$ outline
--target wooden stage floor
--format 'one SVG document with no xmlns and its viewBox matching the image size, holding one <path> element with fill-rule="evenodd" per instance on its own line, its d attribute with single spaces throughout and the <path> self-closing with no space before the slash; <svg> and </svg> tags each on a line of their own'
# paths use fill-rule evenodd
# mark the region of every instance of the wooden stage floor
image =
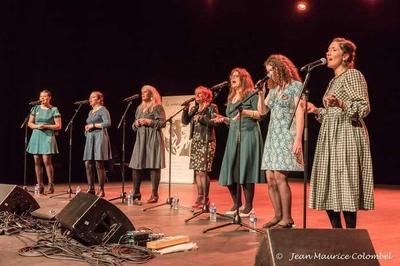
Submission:
<svg viewBox="0 0 400 266">
<path fill-rule="evenodd" d="M 121 209 L 129 218 L 137 229 L 143 227 L 151 228 L 154 232 L 163 233 L 168 236 L 177 235 L 188 235 L 193 242 L 197 243 L 199 248 L 193 251 L 164 255 L 159 255 L 145 265 L 253 265 L 259 242 L 260 236 L 255 233 L 250 233 L 246 228 L 232 225 L 203 234 L 204 229 L 227 222 L 221 219 L 216 222 L 210 222 L 207 214 L 202 215 L 185 224 L 184 220 L 192 216 L 191 212 L 185 209 L 171 210 L 168 205 L 143 212 L 142 208 L 152 206 L 148 203 L 141 206 L 128 206 L 121 204 L 120 200 L 111 202 Z M 375 195 L 376 209 L 368 212 L 360 211 L 358 217 L 358 228 L 367 229 L 376 252 L 390 253 L 390 259 L 380 261 L 381 265 L 400 265 L 400 231 L 397 227 L 400 223 L 400 188 L 396 186 L 375 187 Z M 16 252 L 25 245 L 21 238 L 14 236 L 0 236 L 0 266 L 23 265 L 35 266 L 56 265 L 88 265 L 81 262 L 58 261 L 40 257 L 21 257 Z M 273 216 L 272 207 L 267 196 L 267 184 L 256 185 L 256 192 L 254 201 L 259 228 Z M 303 183 L 299 180 L 290 180 L 293 197 L 292 211 L 297 228 L 302 228 L 303 192 Z M 230 208 L 232 204 L 227 188 L 218 185 L 217 181 L 212 181 L 210 195 L 211 201 L 216 203 L 218 212 L 223 212 Z M 181 184 L 172 184 L 172 196 L 178 195 L 182 206 L 190 206 L 196 197 L 196 190 L 195 185 Z M 307 207 L 307 228 L 330 228 L 325 212 L 312 210 Z M 40 206 L 60 210 L 70 201 L 67 195 L 49 199 L 46 195 L 37 199 Z M 117 197 L 121 192 L 121 183 L 106 183 L 106 199 Z M 149 196 L 151 187 L 149 182 L 143 182 L 142 187 L 142 200 L 146 201 Z M 161 184 L 159 189 L 160 195 L 160 203 L 164 202 L 168 195 L 168 184 Z M 66 191 L 67 185 L 56 185 L 56 194 Z M 79 185 L 86 191 L 86 184 L 74 184 L 73 188 Z M 131 181 L 126 186 L 126 191 L 131 189 Z M 35 239 L 35 234 L 28 237 Z M 248 218 L 242 220 L 248 223 Z"/>
</svg>

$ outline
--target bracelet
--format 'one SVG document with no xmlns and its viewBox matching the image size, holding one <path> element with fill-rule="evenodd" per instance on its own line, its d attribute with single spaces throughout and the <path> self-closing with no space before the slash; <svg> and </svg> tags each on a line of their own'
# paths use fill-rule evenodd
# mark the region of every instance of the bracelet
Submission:
<svg viewBox="0 0 400 266">
<path fill-rule="evenodd" d="M 95 123 L 92 124 L 93 128 L 95 128 Z"/>
<path fill-rule="evenodd" d="M 254 118 L 255 111 L 251 111 L 251 118 Z"/>
</svg>

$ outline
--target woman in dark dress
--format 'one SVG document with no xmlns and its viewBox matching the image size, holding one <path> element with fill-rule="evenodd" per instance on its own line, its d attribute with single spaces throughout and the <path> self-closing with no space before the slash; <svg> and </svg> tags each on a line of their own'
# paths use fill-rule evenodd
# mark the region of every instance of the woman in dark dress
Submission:
<svg viewBox="0 0 400 266">
<path fill-rule="evenodd" d="M 237 191 L 237 183 L 239 182 L 244 191 L 245 200 L 245 204 L 244 208 L 240 210 L 240 217 L 249 217 L 253 207 L 255 183 L 264 183 L 265 179 L 261 174 L 261 163 L 263 143 L 259 123 L 260 114 L 257 110 L 258 99 L 258 95 L 254 95 L 249 99 L 242 103 L 242 101 L 254 91 L 254 85 L 250 75 L 244 68 L 236 68 L 231 71 L 230 78 L 230 92 L 228 96 L 226 113 L 227 117 L 217 117 L 213 120 L 217 122 L 229 123 L 229 128 L 228 137 L 219 178 L 219 183 L 224 186 L 228 186 L 233 202 L 233 207 L 225 213 L 230 215 L 235 213 L 236 208 L 240 208 L 242 204 L 241 197 L 241 191 Z M 241 123 L 241 128 L 239 128 L 240 121 L 237 107 L 241 105 L 242 110 Z M 240 150 L 238 145 L 239 133 L 241 133 L 240 142 Z"/>
<path fill-rule="evenodd" d="M 57 145 L 54 130 L 61 130 L 61 116 L 57 108 L 51 105 L 52 93 L 47 90 L 40 91 L 40 105 L 32 107 L 28 123 L 28 126 L 33 130 L 27 149 L 28 153 L 33 154 L 35 166 L 36 179 L 39 186 L 39 193 L 44 194 L 43 172 L 43 168 L 42 164 L 44 164 L 48 180 L 48 186 L 47 193 L 50 194 L 54 193 L 54 170 L 52 162 L 52 155 L 58 153 Z"/>
<path fill-rule="evenodd" d="M 214 114 L 218 114 L 218 109 L 216 105 L 211 103 L 213 98 L 212 92 L 207 87 L 200 86 L 195 89 L 195 106 L 189 110 L 189 105 L 184 109 L 182 115 L 182 123 L 186 125 L 190 123 L 190 135 L 191 141 L 190 160 L 190 164 L 189 168 L 195 170 L 195 180 L 196 182 L 198 195 L 196 201 L 193 206 L 193 208 L 201 208 L 209 205 L 209 193 L 210 181 L 208 173 L 211 171 L 216 148 L 216 140 L 214 128 L 216 124 L 213 120 Z"/>
<path fill-rule="evenodd" d="M 95 180 L 95 173 L 94 168 L 96 168 L 99 184 L 99 188 L 96 195 L 101 197 L 105 196 L 104 186 L 105 180 L 105 172 L 104 161 L 110 160 L 112 158 L 110 142 L 107 129 L 111 126 L 111 120 L 109 112 L 104 105 L 104 97 L 102 93 L 98 91 L 94 91 L 90 94 L 89 103 L 93 109 L 89 113 L 86 121 L 85 130 L 86 141 L 83 159 L 85 163 L 86 172 L 88 184 L 88 193 L 95 194 L 94 182 Z"/>
<path fill-rule="evenodd" d="M 152 86 L 144 85 L 141 90 L 142 103 L 137 108 L 135 116 L 135 120 L 132 126 L 133 130 L 136 131 L 136 139 L 131 159 L 129 166 L 132 170 L 133 185 L 134 191 L 133 199 L 141 199 L 140 187 L 142 178 L 145 173 L 149 171 L 152 184 L 152 193 L 147 202 L 150 203 L 156 203 L 159 197 L 158 193 L 158 189 L 160 181 L 161 169 L 165 167 L 165 161 L 164 154 L 165 150 L 162 135 L 161 128 L 165 126 L 165 112 L 161 104 L 161 98 L 157 90 Z"/>
</svg>

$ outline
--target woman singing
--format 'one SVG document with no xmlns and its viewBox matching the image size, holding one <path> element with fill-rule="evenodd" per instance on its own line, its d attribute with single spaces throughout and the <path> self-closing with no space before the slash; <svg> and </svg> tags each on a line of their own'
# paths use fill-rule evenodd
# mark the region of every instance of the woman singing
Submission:
<svg viewBox="0 0 400 266">
<path fill-rule="evenodd" d="M 44 90 L 40 92 L 40 105 L 32 107 L 29 118 L 28 125 L 33 131 L 27 148 L 27 152 L 33 155 L 35 166 L 36 179 L 39 186 L 39 193 L 44 195 L 43 170 L 42 164 L 44 164 L 48 180 L 48 186 L 47 193 L 50 194 L 54 193 L 54 168 L 52 162 L 52 154 L 59 154 L 54 131 L 61 129 L 61 116 L 57 108 L 51 105 L 52 93 L 48 90 Z"/>
<path fill-rule="evenodd" d="M 104 161 L 110 160 L 112 158 L 110 142 L 107 130 L 111 125 L 111 120 L 109 112 L 104 105 L 104 97 L 102 93 L 98 91 L 94 91 L 90 94 L 89 103 L 93 109 L 89 113 L 86 122 L 85 131 L 86 141 L 83 159 L 85 163 L 86 172 L 88 184 L 88 193 L 95 194 L 94 184 L 95 180 L 95 174 L 94 167 L 96 170 L 99 183 L 99 188 L 96 195 L 103 198 L 105 195 L 104 187 L 105 179 L 105 170 Z"/>
<path fill-rule="evenodd" d="M 334 71 L 334 77 L 330 82 L 323 98 L 324 108 L 316 108 L 313 104 L 309 103 L 307 108 L 309 113 L 314 113 L 318 121 L 322 123 L 318 137 L 311 177 L 310 200 L 310 208 L 326 211 L 333 228 L 342 228 L 340 215 L 342 211 L 347 228 L 356 228 L 357 210 L 370 210 L 374 208 L 373 187 L 373 175 L 369 139 L 367 129 L 363 119 L 370 113 L 370 104 L 368 94 L 367 84 L 362 73 L 354 68 L 356 49 L 355 43 L 343 38 L 335 38 L 329 46 L 326 54 L 327 66 Z"/>
<path fill-rule="evenodd" d="M 253 203 L 255 184 L 265 182 L 260 170 L 263 144 L 258 120 L 261 116 L 257 110 L 258 96 L 257 94 L 242 103 L 243 100 L 254 91 L 254 85 L 250 75 L 244 68 L 236 68 L 231 71 L 230 78 L 230 92 L 228 96 L 226 113 L 228 118 L 219 117 L 215 118 L 215 122 L 222 122 L 229 123 L 229 128 L 228 137 L 219 178 L 219 183 L 228 187 L 233 201 L 233 207 L 225 213 L 229 215 L 236 213 L 234 211 L 242 205 L 241 196 L 241 190 L 237 191 L 237 183 L 239 182 L 243 188 L 245 197 L 245 207 L 240 210 L 240 217 L 248 217 L 253 209 Z M 240 119 L 237 111 L 240 104 L 242 109 L 241 124 L 241 128 L 239 128 Z M 239 136 L 240 132 L 240 150 L 238 144 Z"/>
<path fill-rule="evenodd" d="M 193 208 L 201 208 L 209 205 L 209 193 L 210 181 L 208 173 L 212 171 L 211 170 L 216 148 L 216 140 L 214 128 L 216 124 L 212 119 L 213 119 L 214 114 L 218 114 L 218 109 L 216 105 L 211 103 L 213 99 L 212 93 L 207 87 L 200 86 L 195 89 L 195 106 L 191 108 L 190 113 L 188 105 L 183 111 L 182 116 L 182 123 L 186 125 L 190 123 L 190 136 L 191 140 L 190 161 L 190 169 L 194 169 L 198 195 Z"/>
<path fill-rule="evenodd" d="M 156 203 L 159 197 L 158 190 L 160 179 L 161 169 L 165 167 L 164 146 L 162 135 L 161 128 L 165 126 L 165 113 L 161 103 L 161 98 L 156 88 L 148 85 L 144 85 L 141 90 L 142 103 L 137 108 L 135 116 L 135 120 L 132 126 L 133 130 L 136 131 L 136 139 L 131 159 L 129 166 L 132 170 L 133 185 L 134 191 L 133 199 L 141 199 L 140 187 L 143 174 L 148 171 L 150 175 L 152 186 L 152 194 L 146 203 Z"/>
<path fill-rule="evenodd" d="M 301 79 L 296 68 L 290 59 L 283 55 L 271 55 L 264 64 L 269 79 L 267 85 L 270 90 L 265 99 L 265 87 L 258 93 L 260 94 L 258 105 L 259 112 L 264 116 L 270 109 L 271 115 L 264 150 L 261 169 L 265 170 L 268 186 L 268 192 L 275 214 L 274 218 L 265 224 L 263 228 L 291 228 L 294 223 L 291 214 L 291 191 L 288 182 L 288 176 L 290 172 L 297 171 L 303 171 L 302 139 L 304 126 L 304 111 L 302 107 L 295 109 L 296 105 L 299 100 L 302 87 Z M 293 113 L 295 113 L 294 121 L 291 121 Z"/>
</svg>

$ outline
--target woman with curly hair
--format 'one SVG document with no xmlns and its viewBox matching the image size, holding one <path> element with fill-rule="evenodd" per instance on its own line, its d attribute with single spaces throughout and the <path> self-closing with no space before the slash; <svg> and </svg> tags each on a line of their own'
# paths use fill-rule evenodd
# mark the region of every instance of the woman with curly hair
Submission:
<svg viewBox="0 0 400 266">
<path fill-rule="evenodd" d="M 369 139 L 367 129 L 363 119 L 370 113 L 370 105 L 367 84 L 362 73 L 354 68 L 356 46 L 352 41 L 342 38 L 335 38 L 329 46 L 326 55 L 328 67 L 334 70 L 335 77 L 330 82 L 323 98 L 324 108 L 316 108 L 312 103 L 308 104 L 307 112 L 315 114 L 318 121 L 322 123 L 319 134 L 314 159 L 310 184 L 310 208 L 326 211 L 333 228 L 342 228 L 340 213 L 343 212 L 344 217 L 347 228 L 356 228 L 357 210 L 370 210 L 374 208 L 373 187 L 373 175 Z"/>
<path fill-rule="evenodd" d="M 132 170 L 133 185 L 134 191 L 133 199 L 141 199 L 140 188 L 142 177 L 146 172 L 149 172 L 152 185 L 152 194 L 146 203 L 156 203 L 159 197 L 158 193 L 158 189 L 160 181 L 161 169 L 165 167 L 164 149 L 164 145 L 161 128 L 165 126 L 165 120 L 166 120 L 164 108 L 161 104 L 161 97 L 157 90 L 152 86 L 148 85 L 144 85 L 141 90 L 142 103 L 136 108 L 135 120 L 132 126 L 133 130 L 136 131 L 136 139 L 131 159 L 129 166 Z"/>
<path fill-rule="evenodd" d="M 291 213 L 291 192 L 288 180 L 289 173 L 295 171 L 303 171 L 302 139 L 304 124 L 304 112 L 301 106 L 296 110 L 296 105 L 300 98 L 302 84 L 301 79 L 295 66 L 286 56 L 276 54 L 268 57 L 264 64 L 269 79 L 267 85 L 269 92 L 266 98 L 265 96 L 266 90 L 265 85 L 259 94 L 258 110 L 263 116 L 270 110 L 271 114 L 264 150 L 261 169 L 265 170 L 268 186 L 268 191 L 271 202 L 274 209 L 275 216 L 262 227 L 267 228 L 291 228 L 294 223 Z M 295 118 L 289 129 L 289 125 L 293 113 L 295 113 Z"/>
<path fill-rule="evenodd" d="M 254 91 L 254 85 L 251 77 L 247 70 L 242 68 L 236 68 L 231 71 L 229 79 L 230 81 L 230 92 L 228 96 L 226 113 L 227 117 L 223 117 L 215 118 L 216 122 L 220 122 L 229 123 L 229 129 L 227 142 L 220 172 L 219 181 L 220 184 L 228 187 L 233 201 L 233 207 L 225 213 L 230 215 L 235 213 L 236 209 L 242 206 L 241 195 L 241 190 L 237 191 L 237 183 L 240 183 L 244 191 L 245 201 L 245 206 L 240 211 L 239 215 L 242 217 L 248 217 L 253 209 L 253 203 L 255 183 L 264 183 L 265 179 L 262 177 L 260 169 L 263 143 L 260 129 L 258 121 L 260 117 L 258 110 L 257 112 L 258 94 L 243 102 L 242 101 Z M 241 124 L 241 128 L 239 128 L 239 119 L 238 108 L 240 104 L 242 109 Z M 240 148 L 238 144 L 239 134 L 240 130 Z"/>
<path fill-rule="evenodd" d="M 212 104 L 213 96 L 211 90 L 202 86 L 200 86 L 195 89 L 195 104 L 189 112 L 189 106 L 185 107 L 182 113 L 182 122 L 185 126 L 190 123 L 190 137 L 191 141 L 190 158 L 190 169 L 193 169 L 195 173 L 195 180 L 197 187 L 198 196 L 193 208 L 199 208 L 208 207 L 209 203 L 209 195 L 210 181 L 208 173 L 211 172 L 214 157 L 216 149 L 216 139 L 214 127 L 217 125 L 212 119 L 218 112 L 218 107 L 214 104 Z"/>
</svg>

